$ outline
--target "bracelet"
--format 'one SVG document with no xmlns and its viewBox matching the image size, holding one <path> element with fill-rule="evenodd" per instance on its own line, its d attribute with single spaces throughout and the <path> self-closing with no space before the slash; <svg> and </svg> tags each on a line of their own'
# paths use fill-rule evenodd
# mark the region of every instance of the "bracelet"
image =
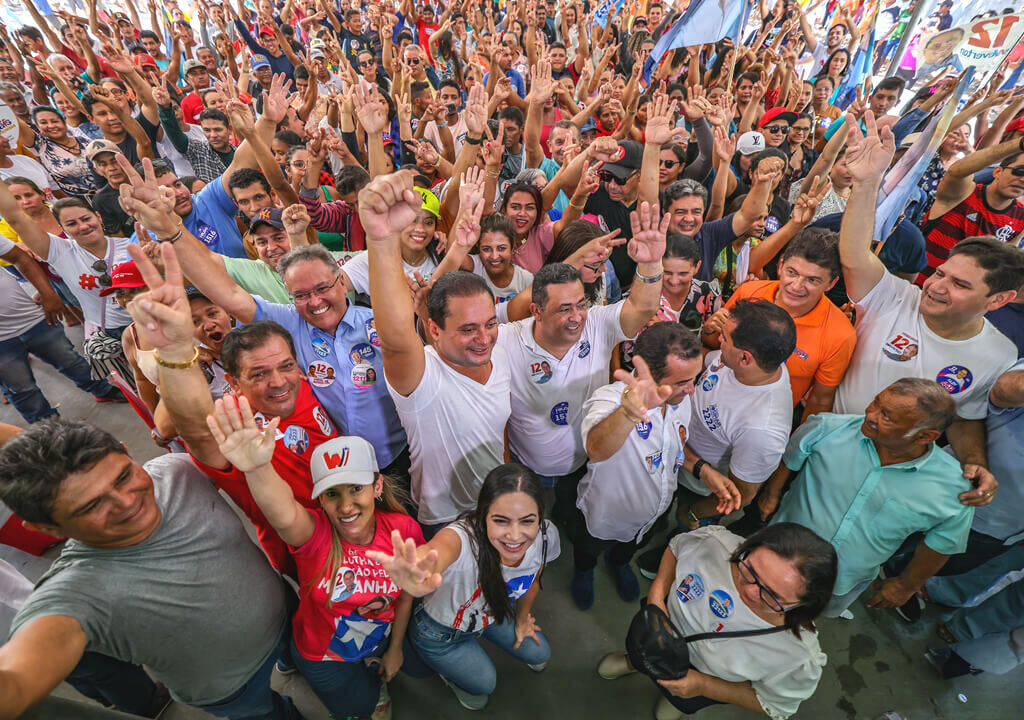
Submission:
<svg viewBox="0 0 1024 720">
<path fill-rule="evenodd" d="M 485 176 L 489 178 L 498 178 L 501 172 L 485 171 Z"/>
<path fill-rule="evenodd" d="M 464 140 L 464 144 L 477 145 L 482 144 L 482 137 L 475 138 L 468 136 Z"/>
<path fill-rule="evenodd" d="M 436 127 L 438 130 L 449 126 L 449 122 L 447 120 L 442 124 L 438 124 L 435 122 Z"/>
<path fill-rule="evenodd" d="M 585 209 L 585 203 L 581 205 L 579 205 L 575 204 L 571 199 L 568 204 L 568 206 L 581 211 Z"/>
<path fill-rule="evenodd" d="M 178 232 L 174 235 L 168 238 L 159 238 L 154 232 L 154 235 L 159 243 L 168 242 L 172 244 L 182 237 L 184 229 L 183 222 L 179 219 L 177 226 L 179 228 Z"/>
<path fill-rule="evenodd" d="M 661 281 L 663 276 L 663 272 L 659 272 L 656 276 L 646 276 L 642 274 L 637 270 L 635 273 L 635 277 L 642 283 L 647 284 L 653 284 Z"/>
<path fill-rule="evenodd" d="M 160 357 L 159 353 L 155 349 L 153 355 L 154 359 L 159 366 L 170 369 L 187 369 L 193 366 L 196 362 L 199 356 L 199 351 L 198 347 L 194 347 L 194 355 L 188 362 L 169 362 Z"/>
<path fill-rule="evenodd" d="M 700 479 L 700 473 L 704 466 L 707 464 L 705 460 L 699 458 L 694 464 L 693 469 L 691 473 L 695 478 Z"/>
</svg>

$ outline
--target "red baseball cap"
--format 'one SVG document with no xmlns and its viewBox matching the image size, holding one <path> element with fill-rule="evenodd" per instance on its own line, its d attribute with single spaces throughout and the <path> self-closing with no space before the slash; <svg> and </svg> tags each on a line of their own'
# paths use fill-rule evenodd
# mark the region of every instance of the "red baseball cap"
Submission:
<svg viewBox="0 0 1024 720">
<path fill-rule="evenodd" d="M 140 67 L 146 65 L 154 67 L 158 67 L 156 60 L 151 55 L 144 53 L 142 53 L 135 56 L 134 59 L 135 64 Z"/>
<path fill-rule="evenodd" d="M 100 290 L 99 295 L 104 297 L 112 294 L 121 289 L 128 289 L 143 288 L 147 286 L 139 270 L 134 261 L 127 261 L 123 263 L 115 265 L 111 278 L 111 285 Z"/>
<path fill-rule="evenodd" d="M 265 35 L 275 36 L 275 31 L 268 26 L 264 25 L 260 27 L 259 34 L 260 38 Z"/>
<path fill-rule="evenodd" d="M 1008 125 L 1004 134 L 1004 135 L 1013 132 L 1024 132 L 1024 115 L 1016 119 Z"/>
<path fill-rule="evenodd" d="M 786 120 L 792 125 L 797 119 L 797 114 L 783 107 L 774 107 L 766 112 L 762 117 L 759 124 L 759 128 L 764 128 L 773 121 L 779 119 Z"/>
</svg>

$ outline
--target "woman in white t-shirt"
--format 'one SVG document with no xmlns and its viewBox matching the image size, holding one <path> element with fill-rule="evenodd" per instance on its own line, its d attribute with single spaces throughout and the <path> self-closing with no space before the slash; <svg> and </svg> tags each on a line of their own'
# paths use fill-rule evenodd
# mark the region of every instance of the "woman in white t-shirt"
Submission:
<svg viewBox="0 0 1024 720">
<path fill-rule="evenodd" d="M 680 680 L 657 680 L 661 694 L 655 713 L 658 718 L 678 717 L 715 704 L 733 704 L 778 719 L 789 718 L 816 689 L 827 658 L 820 648 L 814 621 L 829 603 L 837 571 L 837 556 L 832 546 L 807 528 L 793 523 L 777 523 L 762 529 L 745 540 L 722 526 L 709 526 L 675 536 L 667 548 L 646 601 L 664 611 L 681 634 L 688 636 L 709 632 L 776 631 L 746 637 L 699 640 L 687 643 L 691 667 Z M 603 658 L 597 670 L 604 679 L 614 679 L 635 671 L 624 653 L 611 653 Z"/>
<path fill-rule="evenodd" d="M 481 488 L 477 508 L 437 533 L 429 543 L 418 546 L 393 534 L 394 556 L 368 551 L 366 555 L 379 563 L 402 590 L 425 598 L 410 620 L 409 637 L 426 664 L 441 674 L 464 708 L 483 709 L 496 684 L 496 668 L 479 642 L 481 636 L 538 672 L 543 670 L 550 656 L 550 646 L 530 612 L 540 589 L 540 578 L 546 563 L 560 555 L 557 528 L 543 518 L 544 506 L 540 482 L 533 472 L 519 464 L 504 464 L 489 472 Z"/>
</svg>

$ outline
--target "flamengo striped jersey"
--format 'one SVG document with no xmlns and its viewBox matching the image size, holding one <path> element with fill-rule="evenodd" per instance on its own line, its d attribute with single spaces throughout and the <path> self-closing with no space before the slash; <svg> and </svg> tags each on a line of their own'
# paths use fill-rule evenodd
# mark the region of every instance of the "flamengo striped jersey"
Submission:
<svg viewBox="0 0 1024 720">
<path fill-rule="evenodd" d="M 963 201 L 940 217 L 932 219 L 930 210 L 923 227 L 926 238 L 926 248 L 928 265 L 916 279 L 919 285 L 940 265 L 948 258 L 950 250 L 963 239 L 981 235 L 991 235 L 1004 242 L 1012 240 L 1024 229 L 1024 207 L 1019 200 L 1014 200 L 1003 212 L 990 207 L 985 198 L 985 185 L 978 184 L 973 192 Z"/>
</svg>

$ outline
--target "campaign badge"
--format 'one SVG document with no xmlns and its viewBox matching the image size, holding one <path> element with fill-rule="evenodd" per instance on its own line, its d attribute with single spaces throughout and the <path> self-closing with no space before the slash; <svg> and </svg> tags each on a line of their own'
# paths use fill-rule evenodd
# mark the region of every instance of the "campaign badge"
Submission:
<svg viewBox="0 0 1024 720">
<path fill-rule="evenodd" d="M 530 363 L 530 373 L 532 381 L 538 384 L 544 384 L 550 381 L 554 374 L 548 361 Z"/>
<path fill-rule="evenodd" d="M 368 363 L 372 363 L 376 356 L 376 350 L 368 343 L 360 343 L 350 348 L 349 357 L 354 366 L 364 362 Z"/>
<path fill-rule="evenodd" d="M 641 436 L 645 441 L 649 437 L 652 427 L 652 423 L 648 422 L 640 422 L 635 425 L 637 434 Z"/>
<path fill-rule="evenodd" d="M 309 365 L 307 371 L 307 376 L 311 384 L 316 387 L 325 388 L 333 384 L 336 379 L 336 369 L 330 364 L 323 361 L 316 361 Z"/>
<path fill-rule="evenodd" d="M 919 347 L 919 343 L 917 339 L 905 333 L 900 332 L 888 340 L 882 347 L 882 353 L 890 359 L 899 362 L 906 362 L 912 359 L 918 355 Z"/>
<path fill-rule="evenodd" d="M 730 615 L 734 608 L 734 603 L 730 595 L 723 590 L 719 589 L 710 593 L 709 600 L 709 605 L 712 612 L 718 617 L 724 619 Z"/>
<path fill-rule="evenodd" d="M 327 357 L 331 351 L 331 344 L 329 340 L 324 337 L 317 336 L 312 339 L 311 343 L 314 351 L 319 357 Z"/>
<path fill-rule="evenodd" d="M 372 318 L 364 322 L 369 343 L 375 348 L 379 348 L 380 346 L 379 336 L 375 327 L 375 320 Z"/>
<path fill-rule="evenodd" d="M 286 447 L 299 455 L 303 455 L 309 447 L 309 439 L 308 434 L 305 429 L 300 426 L 292 425 L 285 428 L 283 441 Z"/>
<path fill-rule="evenodd" d="M 676 589 L 677 598 L 683 603 L 693 600 L 698 600 L 705 596 L 705 588 L 701 577 L 698 574 L 692 573 L 685 575 Z"/>
<path fill-rule="evenodd" d="M 588 340 L 582 340 L 580 346 L 578 354 L 578 358 L 581 359 L 585 358 L 589 355 L 591 351 L 591 346 Z"/>
<path fill-rule="evenodd" d="M 951 394 L 957 394 L 966 390 L 970 387 L 973 381 L 973 376 L 970 370 L 966 367 L 958 365 L 951 365 L 943 368 L 939 371 L 936 377 L 936 382 Z"/>
<path fill-rule="evenodd" d="M 550 418 L 553 423 L 557 425 L 565 426 L 568 424 L 567 419 L 568 408 L 569 406 L 567 402 L 560 402 L 553 406 L 550 412 Z"/>
<path fill-rule="evenodd" d="M 354 386 L 361 389 L 366 389 L 374 386 L 377 381 L 377 371 L 372 365 L 365 363 L 359 363 L 352 368 L 351 373 L 351 380 Z"/>
</svg>

